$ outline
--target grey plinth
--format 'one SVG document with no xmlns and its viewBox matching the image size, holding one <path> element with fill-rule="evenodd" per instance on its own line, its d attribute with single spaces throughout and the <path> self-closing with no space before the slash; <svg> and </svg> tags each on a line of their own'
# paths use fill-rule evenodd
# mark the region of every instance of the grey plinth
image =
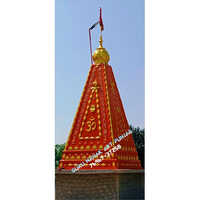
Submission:
<svg viewBox="0 0 200 200">
<path fill-rule="evenodd" d="M 144 170 L 131 170 L 121 169 L 119 170 L 84 170 L 77 172 L 74 174 L 70 171 L 66 170 L 60 171 L 56 170 L 55 182 L 56 190 L 56 200 L 144 200 Z"/>
</svg>

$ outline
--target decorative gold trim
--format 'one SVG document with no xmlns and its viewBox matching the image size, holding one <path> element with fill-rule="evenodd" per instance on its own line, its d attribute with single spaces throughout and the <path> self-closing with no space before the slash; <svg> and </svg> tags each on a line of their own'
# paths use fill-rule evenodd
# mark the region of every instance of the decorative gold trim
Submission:
<svg viewBox="0 0 200 200">
<path fill-rule="evenodd" d="M 96 110 L 95 105 L 93 103 L 90 107 L 90 111 L 93 112 Z"/>
<path fill-rule="evenodd" d="M 91 137 L 85 136 L 87 137 L 82 136 L 83 127 L 85 123 L 85 121 L 87 117 L 88 110 L 93 106 L 95 106 L 94 104 L 90 105 L 91 99 L 92 99 L 94 94 L 97 94 L 95 95 L 96 97 L 96 102 L 98 102 L 99 102 L 98 91 L 99 86 L 98 85 L 96 79 L 93 83 L 93 87 L 91 87 L 92 91 L 91 90 L 90 98 L 87 103 L 86 110 L 84 114 L 83 121 L 81 124 L 81 126 L 79 134 L 79 138 L 80 140 L 87 139 L 99 139 L 101 135 L 101 131 L 100 131 L 98 136 L 94 137 L 95 136 L 89 136 Z M 97 118 L 98 124 L 98 129 L 101 130 L 101 125 L 100 116 L 99 112 L 100 114 L 99 104 L 97 103 L 98 107 L 97 105 L 97 109 L 98 117 L 97 115 L 98 120 Z M 90 111 L 93 112 L 93 111 L 94 110 Z M 90 130 L 89 128 L 88 131 Z"/>
<path fill-rule="evenodd" d="M 78 154 L 77 159 L 80 160 L 80 156 Z"/>
<path fill-rule="evenodd" d="M 74 127 L 78 114 L 80 107 L 81 104 L 83 100 L 83 94 L 85 93 L 86 87 L 88 83 L 89 78 L 93 67 L 92 66 L 91 64 L 90 70 L 87 77 L 86 82 L 84 86 L 83 92 L 82 92 L 79 104 L 77 109 L 76 112 L 73 122 L 72 126 L 70 130 L 70 133 L 65 144 L 65 146 L 64 150 L 66 150 L 66 148 L 70 140 L 72 133 L 72 131 Z"/>
<path fill-rule="evenodd" d="M 60 168 L 64 167 L 63 166 L 63 163 L 61 161 L 60 163 Z"/>
<path fill-rule="evenodd" d="M 81 146 L 80 149 L 83 150 L 84 148 L 84 146 Z"/>
<path fill-rule="evenodd" d="M 106 66 L 104 63 L 104 77 L 106 85 L 105 89 L 106 88 L 107 103 L 108 104 L 109 116 L 110 121 L 111 133 L 112 142 L 114 145 L 114 137 L 112 123 L 111 111 L 110 106 L 110 98 L 108 94 L 108 88 L 107 75 L 106 70 Z"/>
<path fill-rule="evenodd" d="M 65 159 L 66 156 L 63 152 L 62 159 Z"/>
</svg>

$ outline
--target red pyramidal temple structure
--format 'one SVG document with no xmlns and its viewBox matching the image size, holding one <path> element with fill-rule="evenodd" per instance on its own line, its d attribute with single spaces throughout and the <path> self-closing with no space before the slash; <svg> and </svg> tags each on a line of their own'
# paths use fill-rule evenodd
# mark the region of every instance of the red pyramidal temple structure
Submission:
<svg viewBox="0 0 200 200">
<path fill-rule="evenodd" d="M 129 125 L 127 121 L 120 96 L 111 66 L 108 64 L 110 57 L 106 49 L 102 45 L 102 34 L 99 41 L 100 44 L 92 56 L 94 62 L 91 66 L 88 76 L 81 98 L 74 121 L 59 164 L 59 168 L 71 170 L 78 166 L 78 170 L 91 169 L 141 169 L 141 165 L 132 135 L 129 131 Z M 107 152 L 111 149 L 110 153 Z M 125 137 L 121 137 L 123 134 Z"/>
</svg>

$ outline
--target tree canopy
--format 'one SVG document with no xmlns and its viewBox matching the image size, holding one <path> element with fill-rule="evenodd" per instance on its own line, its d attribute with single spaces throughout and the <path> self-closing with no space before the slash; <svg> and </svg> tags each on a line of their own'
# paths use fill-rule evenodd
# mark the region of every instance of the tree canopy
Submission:
<svg viewBox="0 0 200 200">
<path fill-rule="evenodd" d="M 140 129 L 139 127 L 135 128 L 133 128 L 130 124 L 130 129 L 132 132 L 133 137 L 136 147 L 138 154 L 138 156 L 141 162 L 142 167 L 144 168 L 145 165 L 144 161 L 145 161 L 144 157 L 145 147 L 145 129 Z"/>
<path fill-rule="evenodd" d="M 64 151 L 65 144 L 56 144 L 55 147 L 55 168 L 57 168 L 59 164 L 60 158 L 61 160 L 63 149 Z"/>
</svg>

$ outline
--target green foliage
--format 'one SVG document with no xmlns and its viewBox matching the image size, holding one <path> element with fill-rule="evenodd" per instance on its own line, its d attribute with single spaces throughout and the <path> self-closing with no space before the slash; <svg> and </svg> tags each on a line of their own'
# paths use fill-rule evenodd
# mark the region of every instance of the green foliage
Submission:
<svg viewBox="0 0 200 200">
<path fill-rule="evenodd" d="M 60 158 L 61 160 L 63 149 L 64 151 L 65 144 L 56 144 L 55 147 L 55 168 L 57 168 L 59 164 Z"/>
<path fill-rule="evenodd" d="M 141 162 L 142 167 L 144 168 L 145 165 L 144 160 L 145 144 L 145 129 L 140 129 L 139 127 L 135 128 L 133 128 L 130 124 L 130 129 L 132 132 L 133 137 L 136 147 L 138 154 L 138 156 Z"/>
</svg>

